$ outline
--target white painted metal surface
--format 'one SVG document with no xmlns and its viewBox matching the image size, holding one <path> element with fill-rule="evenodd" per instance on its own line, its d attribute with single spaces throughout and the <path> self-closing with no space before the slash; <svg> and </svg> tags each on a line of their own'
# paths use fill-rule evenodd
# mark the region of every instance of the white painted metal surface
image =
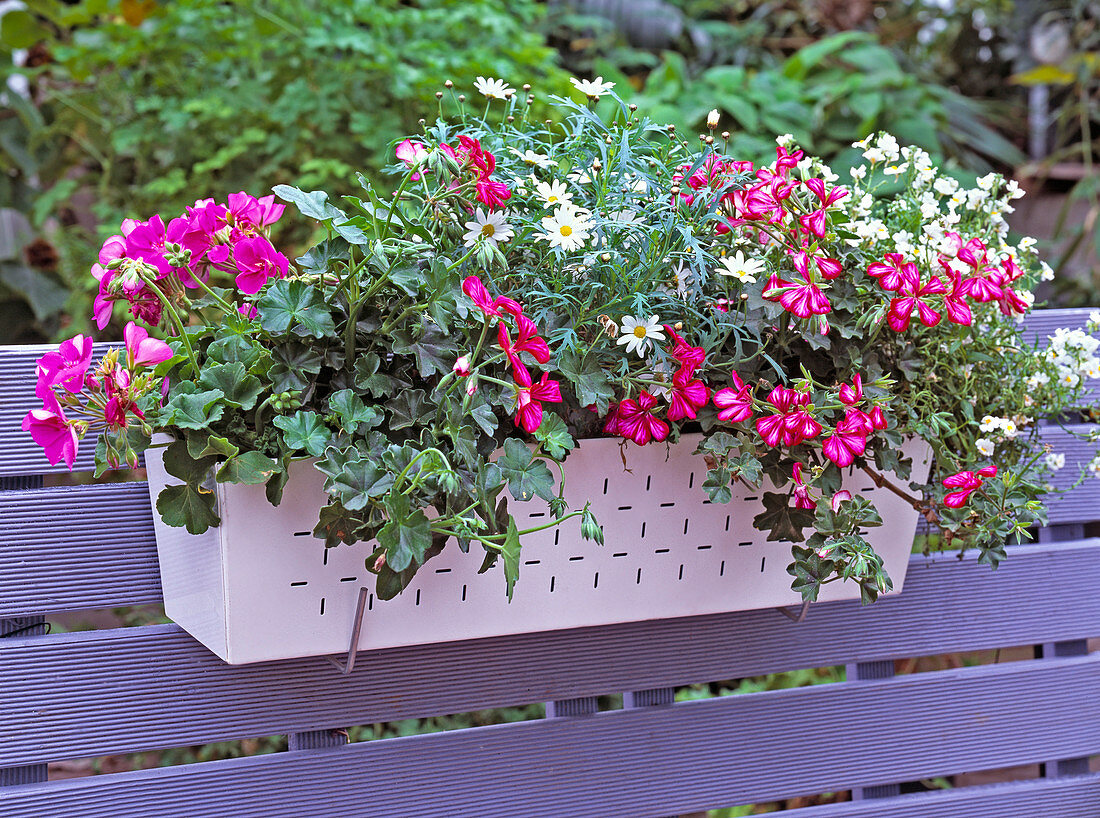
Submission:
<svg viewBox="0 0 1100 818">
<path fill-rule="evenodd" d="M 617 439 L 586 440 L 567 460 L 566 496 L 574 508 L 590 499 L 607 539 L 602 547 L 580 538 L 578 520 L 524 537 L 520 578 L 509 604 L 501 564 L 478 576 L 484 552 L 477 546 L 465 555 L 453 543 L 420 571 L 412 584 L 395 599 L 382 602 L 371 592 L 359 646 L 367 649 L 798 604 L 802 599 L 790 589 L 790 543 L 769 542 L 750 523 L 761 508 L 758 493 L 737 485 L 730 504 L 711 504 L 700 487 L 707 471 L 702 458 L 691 455 L 697 440 L 689 438 L 670 449 L 657 445 L 624 448 L 629 471 L 624 470 Z M 375 585 L 363 562 L 373 549 L 365 543 L 328 549 L 310 534 L 325 498 L 322 475 L 305 462 L 295 464 L 280 507 L 269 506 L 262 486 L 217 484 L 220 528 L 197 537 L 164 525 L 154 512 L 166 614 L 219 656 L 232 664 L 347 652 L 359 588 Z M 874 488 L 869 478 L 859 471 L 845 478 L 845 488 L 852 492 L 871 491 L 886 524 L 870 531 L 869 540 L 883 557 L 897 591 L 901 590 L 917 520 L 916 511 L 891 493 Z M 509 505 L 521 529 L 548 521 L 547 504 L 538 499 Z M 836 582 L 822 589 L 822 601 L 859 598 L 856 584 Z M 919 442 L 906 447 L 915 460 L 914 479 L 924 481 L 929 463 L 929 447 Z M 168 479 L 153 450 L 147 457 L 152 500 Z"/>
</svg>

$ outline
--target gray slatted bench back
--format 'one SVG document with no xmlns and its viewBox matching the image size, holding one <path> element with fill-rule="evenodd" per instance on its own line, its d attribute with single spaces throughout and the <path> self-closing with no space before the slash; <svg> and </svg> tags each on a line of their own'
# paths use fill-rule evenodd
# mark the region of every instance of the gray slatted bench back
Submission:
<svg viewBox="0 0 1100 818">
<path fill-rule="evenodd" d="M 151 514 L 142 482 L 42 488 L 42 475 L 53 471 L 17 425 L 33 403 L 33 363 L 41 348 L 0 348 L 0 725 L 0 816 L 75 818 L 162 816 L 666 816 L 800 795 L 852 789 L 856 801 L 782 812 L 791 818 L 1018 816 L 1100 816 L 1100 774 L 1089 774 L 1087 757 L 1100 751 L 1100 657 L 1087 654 L 1086 639 L 1100 634 L 1100 541 L 1084 538 L 1085 525 L 1100 520 L 1100 480 L 1089 480 L 1052 504 L 1051 523 L 1038 544 L 1019 547 L 997 572 L 953 554 L 914 558 L 904 593 L 865 609 L 851 602 L 815 606 L 801 625 L 767 610 L 364 652 L 350 677 L 340 676 L 320 657 L 247 666 L 226 666 L 173 624 L 41 635 L 43 615 L 158 602 L 160 594 Z M 292 735 L 286 753 L 47 782 L 48 762 L 278 734 Z M 532 703 L 549 702 L 545 720 L 346 745 L 334 728 Z M 676 686 L 842 663 L 849 667 L 848 682 L 672 704 Z M 1035 645 L 1037 659 L 894 677 L 894 659 L 1024 645 Z M 1042 779 L 902 795 L 899 782 L 1043 762 Z M 1090 459 L 1094 448 L 1052 428 L 1046 437 L 1068 457 L 1061 481 Z M 1082 326 L 1088 311 L 1039 312 L 1028 326 L 1042 336 L 1059 326 Z M 624 692 L 624 709 L 597 713 L 597 696 Z M 868 732 L 851 727 L 855 715 L 877 726 Z M 77 468 L 88 468 L 92 446 L 85 443 Z"/>
</svg>

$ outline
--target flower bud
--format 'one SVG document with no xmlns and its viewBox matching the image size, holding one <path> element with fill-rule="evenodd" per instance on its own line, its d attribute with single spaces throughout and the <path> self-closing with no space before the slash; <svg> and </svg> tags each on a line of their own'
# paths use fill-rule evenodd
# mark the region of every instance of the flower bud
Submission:
<svg viewBox="0 0 1100 818">
<path fill-rule="evenodd" d="M 460 377 L 466 377 L 470 375 L 471 369 L 469 357 L 466 355 L 461 355 L 456 361 L 453 367 L 453 371 Z"/>
<path fill-rule="evenodd" d="M 477 391 L 477 382 L 476 378 L 471 378 L 467 383 L 465 391 L 467 395 L 472 397 Z"/>
<path fill-rule="evenodd" d="M 707 128 L 711 130 L 715 130 L 719 121 L 719 113 L 717 109 L 713 109 L 708 113 L 707 120 Z"/>
<path fill-rule="evenodd" d="M 581 535 L 587 540 L 592 540 L 600 545 L 604 545 L 604 531 L 587 505 L 582 513 L 581 522 Z"/>
</svg>

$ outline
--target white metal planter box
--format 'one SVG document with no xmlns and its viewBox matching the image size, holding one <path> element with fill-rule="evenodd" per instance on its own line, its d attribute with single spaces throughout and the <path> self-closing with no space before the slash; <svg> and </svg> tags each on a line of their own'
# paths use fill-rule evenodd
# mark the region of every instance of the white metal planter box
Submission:
<svg viewBox="0 0 1100 818">
<path fill-rule="evenodd" d="M 692 455 L 697 441 L 690 437 L 670 449 L 660 445 L 626 448 L 628 471 L 623 469 L 618 439 L 585 440 L 567 460 L 566 494 L 573 508 L 589 500 L 606 536 L 603 547 L 581 539 L 577 520 L 524 537 L 519 581 L 509 604 L 501 564 L 479 576 L 483 555 L 479 547 L 464 555 L 453 543 L 419 571 L 411 585 L 395 599 L 383 602 L 370 593 L 358 647 L 368 649 L 797 604 L 802 598 L 790 589 L 790 543 L 765 541 L 765 534 L 752 528 L 752 519 L 761 509 L 758 494 L 736 485 L 730 504 L 710 504 L 701 488 L 707 470 L 703 458 Z M 281 506 L 271 507 L 261 486 L 217 484 L 217 507 L 222 526 L 197 536 L 165 525 L 153 509 L 166 614 L 216 654 L 231 664 L 347 652 L 360 586 L 373 588 L 374 578 L 364 568 L 371 544 L 327 548 L 310 534 L 325 499 L 322 475 L 307 462 L 294 464 Z M 918 515 L 909 505 L 859 472 L 845 478 L 845 488 L 854 493 L 871 491 L 885 522 L 867 537 L 884 560 L 897 592 L 902 588 Z M 547 505 L 539 500 L 509 503 L 520 529 L 548 521 Z M 165 474 L 158 450 L 149 451 L 147 461 L 152 501 L 172 478 Z M 916 481 L 926 479 L 930 455 L 926 443 L 908 444 Z M 822 588 L 822 601 L 859 598 L 857 584 L 837 581 Z"/>
</svg>

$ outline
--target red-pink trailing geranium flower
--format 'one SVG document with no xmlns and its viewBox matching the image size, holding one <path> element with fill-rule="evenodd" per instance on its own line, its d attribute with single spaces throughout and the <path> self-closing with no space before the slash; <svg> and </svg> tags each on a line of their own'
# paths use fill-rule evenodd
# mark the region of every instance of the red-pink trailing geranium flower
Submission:
<svg viewBox="0 0 1100 818">
<path fill-rule="evenodd" d="M 971 471 L 961 471 L 942 480 L 944 487 L 957 489 L 944 496 L 944 505 L 953 508 L 958 508 L 966 504 L 971 494 L 982 487 L 985 478 L 994 477 L 997 473 L 997 466 L 987 466 L 975 472 Z"/>
<path fill-rule="evenodd" d="M 672 385 L 669 390 L 669 401 L 668 420 L 677 421 L 684 419 L 695 419 L 699 409 L 706 405 L 710 396 L 710 391 L 701 380 L 693 378 L 693 370 L 685 365 L 680 368 L 674 375 Z"/>
<path fill-rule="evenodd" d="M 935 326 L 941 319 L 941 314 L 930 306 L 926 300 L 929 296 L 946 294 L 947 290 L 942 280 L 937 276 L 932 275 L 928 281 L 918 287 L 919 281 L 906 281 L 898 291 L 898 297 L 891 300 L 887 316 L 887 321 L 893 330 L 900 332 L 908 329 L 912 312 L 916 307 L 921 323 L 929 327 Z"/>
<path fill-rule="evenodd" d="M 965 295 L 961 289 L 961 274 L 956 271 L 948 269 L 949 277 L 952 283 L 951 289 L 944 297 L 944 305 L 949 321 L 956 324 L 968 326 L 972 325 L 972 311 L 965 299 Z"/>
<path fill-rule="evenodd" d="M 882 262 L 874 262 L 869 265 L 866 272 L 870 276 L 877 279 L 882 289 L 892 292 L 900 290 L 909 283 L 919 283 L 920 275 L 915 262 L 905 262 L 901 253 L 886 253 Z"/>
<path fill-rule="evenodd" d="M 690 345 L 672 326 L 666 324 L 662 327 L 671 337 L 674 343 L 673 347 L 670 353 L 682 366 L 693 372 L 705 362 L 706 353 L 703 348 Z"/>
<path fill-rule="evenodd" d="M 769 394 L 767 400 L 778 412 L 759 418 L 756 422 L 756 429 L 767 445 L 777 447 L 781 445 L 790 447 L 816 437 L 822 430 L 821 426 L 804 408 L 809 402 L 811 396 L 807 393 L 777 385 Z"/>
<path fill-rule="evenodd" d="M 834 433 L 823 440 L 822 447 L 823 455 L 840 467 L 847 467 L 859 456 L 865 452 L 867 444 L 867 436 L 872 430 L 872 424 L 866 415 L 858 410 L 851 409 L 843 420 L 836 425 Z"/>
<path fill-rule="evenodd" d="M 835 187 L 827 192 L 825 188 L 825 183 L 823 179 L 815 177 L 805 180 L 804 184 L 815 194 L 819 202 L 819 207 L 809 213 L 800 216 L 799 221 L 804 231 L 822 239 L 826 236 L 827 212 L 831 206 L 849 195 L 849 191 L 842 187 Z"/>
<path fill-rule="evenodd" d="M 810 497 L 808 488 L 804 484 L 802 477 L 803 464 L 799 462 L 795 462 L 792 468 L 792 475 L 794 483 L 792 494 L 794 501 L 794 507 L 799 509 L 812 510 L 816 509 L 816 502 Z"/>
<path fill-rule="evenodd" d="M 617 406 L 615 427 L 617 433 L 632 440 L 639 445 L 645 445 L 651 441 L 663 441 L 669 435 L 669 425 L 654 416 L 653 411 L 658 403 L 658 399 L 647 391 L 642 391 L 636 399 L 625 399 Z"/>
<path fill-rule="evenodd" d="M 852 384 L 841 384 L 838 392 L 839 400 L 843 403 L 849 406 L 854 406 L 862 400 L 863 394 L 862 378 L 860 373 L 856 373 L 853 377 Z"/>
<path fill-rule="evenodd" d="M 427 156 L 427 151 L 424 145 L 406 138 L 396 146 L 395 153 L 396 158 L 410 168 L 418 166 Z M 410 177 L 412 181 L 419 181 L 421 177 L 420 172 L 414 172 Z"/>
<path fill-rule="evenodd" d="M 514 375 L 516 383 L 516 424 L 531 434 L 540 427 L 543 416 L 542 402 L 562 402 L 559 382 L 548 380 L 548 374 L 544 372 L 539 382 L 533 382 L 525 367 L 515 370 Z"/>
<path fill-rule="evenodd" d="M 518 338 L 516 342 L 512 343 L 506 324 L 502 320 L 498 325 L 498 342 L 514 370 L 526 367 L 519 356 L 519 352 L 528 352 L 541 364 L 547 363 L 551 357 L 547 342 L 537 335 L 537 328 L 533 321 L 521 313 L 514 316 L 518 327 Z"/>
<path fill-rule="evenodd" d="M 502 296 L 493 299 L 484 284 L 478 276 L 472 275 L 464 279 L 462 286 L 463 291 L 483 313 L 487 317 L 500 317 L 503 312 L 516 316 L 522 315 L 522 306 L 513 299 Z"/>
<path fill-rule="evenodd" d="M 752 408 L 751 386 L 744 383 L 737 373 L 733 371 L 732 378 L 734 384 L 733 388 L 725 388 L 715 391 L 713 398 L 713 403 L 719 410 L 717 415 L 720 420 L 727 422 L 742 422 L 751 418 L 753 413 Z"/>
<path fill-rule="evenodd" d="M 275 202 L 275 197 L 271 195 L 259 198 L 242 191 L 227 196 L 228 223 L 231 228 L 230 239 L 234 244 L 244 238 L 267 234 L 267 229 L 281 218 L 286 206 Z"/>
</svg>

